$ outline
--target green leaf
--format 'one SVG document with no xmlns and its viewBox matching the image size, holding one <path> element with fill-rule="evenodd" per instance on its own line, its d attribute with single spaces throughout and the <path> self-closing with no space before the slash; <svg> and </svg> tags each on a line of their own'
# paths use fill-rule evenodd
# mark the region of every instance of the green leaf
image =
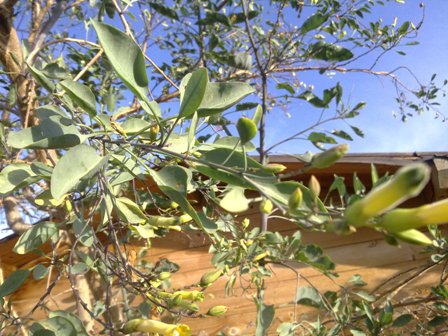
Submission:
<svg viewBox="0 0 448 336">
<path fill-rule="evenodd" d="M 119 214 L 120 218 L 127 223 L 132 224 L 142 224 L 146 222 L 147 218 L 139 206 L 134 202 L 128 198 L 124 197 L 120 197 L 116 199 L 116 204 Z"/>
<path fill-rule="evenodd" d="M 76 336 L 86 336 L 88 335 L 80 319 L 74 314 L 64 311 L 60 310 L 56 310 L 58 311 L 51 311 L 49 312 L 49 316 L 50 318 L 57 317 L 62 317 L 71 322 L 74 327 L 76 332 Z"/>
<path fill-rule="evenodd" d="M 149 122 L 145 120 L 138 118 L 127 118 L 121 125 L 122 129 L 127 133 L 125 134 L 133 135 L 142 133 L 149 130 L 152 124 Z"/>
<path fill-rule="evenodd" d="M 198 124 L 198 118 L 199 120 L 196 110 L 191 120 L 190 126 L 188 132 L 188 145 L 187 152 L 191 152 L 191 150 L 195 144 L 196 138 L 195 136 Z"/>
<path fill-rule="evenodd" d="M 267 331 L 271 324 L 273 320 L 275 313 L 275 309 L 274 305 L 266 305 L 260 300 L 256 300 L 257 311 L 256 328 L 255 335 L 258 336 L 263 336 L 267 334 Z"/>
<path fill-rule="evenodd" d="M 201 145 L 200 150 L 205 151 L 210 150 L 218 148 L 223 148 L 234 149 L 241 152 L 243 148 L 239 137 L 231 136 L 224 136 L 226 137 L 219 138 L 213 143 L 205 143 Z M 256 150 L 256 146 L 252 143 L 249 141 L 244 144 L 244 148 L 246 152 L 247 153 L 251 152 L 255 150 Z"/>
<path fill-rule="evenodd" d="M 322 12 L 318 11 L 308 18 L 303 24 L 300 30 L 302 34 L 305 34 L 310 31 L 320 27 L 322 24 L 326 22 L 329 16 L 328 14 L 323 14 Z"/>
<path fill-rule="evenodd" d="M 90 247 L 94 242 L 94 233 L 91 226 L 86 222 L 78 218 L 77 217 L 73 223 L 73 231 L 76 237 L 80 243 L 87 247 Z"/>
<path fill-rule="evenodd" d="M 25 254 L 31 252 L 58 234 L 58 229 L 55 223 L 46 221 L 36 224 L 28 230 L 22 234 L 14 246 L 13 251 L 18 254 Z"/>
<path fill-rule="evenodd" d="M 107 156 L 103 158 L 99 156 L 94 148 L 86 145 L 79 145 L 72 148 L 59 160 L 54 169 L 51 180 L 51 193 L 55 199 L 59 199 L 69 192 L 82 180 L 84 180 L 90 177 L 100 170 L 106 163 L 108 159 Z"/>
<path fill-rule="evenodd" d="M 293 86 L 288 83 L 282 82 L 284 83 L 279 83 L 276 85 L 276 89 L 282 89 L 287 91 L 291 94 L 294 94 L 295 92 L 295 90 Z"/>
<path fill-rule="evenodd" d="M 54 91 L 56 87 L 54 83 L 45 76 L 43 72 L 36 68 L 28 64 L 28 67 L 32 75 L 36 81 L 50 93 Z"/>
<path fill-rule="evenodd" d="M 134 231 L 138 236 L 144 239 L 152 238 L 156 237 L 156 234 L 154 232 L 154 228 L 153 226 L 148 224 L 143 224 L 145 225 L 139 224 L 141 225 L 131 225 L 129 226 L 130 230 Z"/>
<path fill-rule="evenodd" d="M 330 132 L 332 133 L 332 134 L 338 137 L 349 141 L 353 141 L 353 138 L 346 132 L 342 130 L 334 130 Z"/>
<path fill-rule="evenodd" d="M 328 103 L 316 96 L 313 92 L 309 91 L 306 91 L 301 94 L 300 94 L 298 98 L 301 99 L 305 100 L 311 104 L 315 107 L 320 108 L 328 108 Z"/>
<path fill-rule="evenodd" d="M 335 144 L 337 143 L 334 138 L 327 135 L 321 132 L 313 132 L 309 134 L 308 139 L 310 141 L 314 143 L 322 143 Z"/>
<path fill-rule="evenodd" d="M 206 89 L 208 82 L 208 74 L 206 68 L 201 68 L 192 73 L 187 82 L 183 90 L 180 91 L 180 99 L 181 103 L 179 113 L 180 118 L 188 117 L 194 114 L 200 105 L 203 99 Z"/>
<path fill-rule="evenodd" d="M 219 203 L 220 206 L 227 211 L 232 213 L 236 213 L 243 212 L 249 209 L 249 200 L 245 197 L 244 193 L 244 189 L 239 187 L 234 187 L 229 190 L 221 200 Z"/>
<path fill-rule="evenodd" d="M 47 276 L 48 272 L 49 274 L 49 269 L 41 264 L 37 264 L 33 269 L 33 278 L 36 280 L 40 280 Z"/>
<path fill-rule="evenodd" d="M 30 273 L 30 270 L 25 269 L 23 270 L 18 270 L 14 272 L 6 278 L 4 282 L 0 285 L 0 297 L 4 297 L 9 295 L 13 293 L 23 285 L 27 279 Z"/>
<path fill-rule="evenodd" d="M 254 115 L 252 119 L 256 125 L 259 125 L 263 112 L 262 106 L 261 105 L 257 105 Z"/>
<path fill-rule="evenodd" d="M 75 146 L 85 141 L 86 136 L 81 134 L 70 119 L 55 115 L 44 119 L 38 125 L 23 129 L 14 133 L 10 133 L 7 144 L 14 148 L 25 149 L 35 149 L 39 148 L 50 149 L 67 148 Z"/>
<path fill-rule="evenodd" d="M 67 118 L 67 113 L 60 107 L 56 105 L 47 105 L 39 107 L 35 110 L 36 116 L 41 120 L 54 116 L 58 116 L 60 117 Z"/>
<path fill-rule="evenodd" d="M 151 2 L 150 1 L 149 6 L 153 9 L 158 13 L 171 19 L 178 20 L 179 20 L 179 18 L 177 12 L 169 7 L 165 6 L 162 5 L 158 3 Z"/>
<path fill-rule="evenodd" d="M 93 21 L 93 26 L 97 33 L 99 41 L 107 57 L 115 71 L 129 89 L 142 100 L 147 100 L 146 96 L 148 83 L 144 56 L 139 46 L 127 35 L 111 25 Z"/>
<path fill-rule="evenodd" d="M 0 172 L 0 195 L 4 195 L 35 182 L 42 178 L 36 174 L 28 164 L 22 163 L 15 163 L 7 166 Z"/>
<path fill-rule="evenodd" d="M 410 322 L 412 321 L 413 317 L 411 314 L 405 314 L 401 315 L 395 319 L 392 325 L 392 327 L 398 328 L 402 327 L 406 325 Z"/>
<path fill-rule="evenodd" d="M 319 308 L 322 304 L 322 299 L 320 294 L 315 288 L 308 286 L 304 286 L 306 287 L 299 287 L 297 291 L 296 298 L 296 303 L 304 305 Z"/>
<path fill-rule="evenodd" d="M 73 324 L 67 319 L 61 316 L 56 316 L 42 321 L 36 322 L 30 328 L 34 335 L 52 335 L 46 332 L 52 332 L 54 336 L 77 336 L 76 330 Z"/>
<path fill-rule="evenodd" d="M 364 137 L 364 132 L 360 129 L 359 128 L 354 126 L 350 126 L 355 133 L 357 135 L 362 138 Z"/>
<path fill-rule="evenodd" d="M 198 109 L 198 116 L 203 117 L 222 112 L 231 107 L 250 94 L 254 92 L 252 86 L 246 83 L 238 82 L 221 82 L 217 83 L 208 83 L 206 89 L 203 99 Z"/>
<path fill-rule="evenodd" d="M 96 102 L 95 97 L 93 93 L 88 86 L 82 84 L 68 79 L 59 83 L 64 89 L 69 97 L 79 106 L 93 118 L 96 114 Z"/>
<path fill-rule="evenodd" d="M 329 43 L 322 41 L 320 41 L 310 46 L 310 50 L 309 50 L 311 58 L 316 59 L 327 61 L 338 61 L 336 62 L 345 61 L 350 59 L 354 56 L 351 51 L 345 48 L 335 44 Z"/>
</svg>

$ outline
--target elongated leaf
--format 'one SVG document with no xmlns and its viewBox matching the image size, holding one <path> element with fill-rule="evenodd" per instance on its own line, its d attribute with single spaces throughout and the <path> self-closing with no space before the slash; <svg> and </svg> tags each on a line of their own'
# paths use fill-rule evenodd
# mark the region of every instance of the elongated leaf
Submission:
<svg viewBox="0 0 448 336">
<path fill-rule="evenodd" d="M 319 132 L 313 132 L 309 134 L 308 139 L 309 140 L 314 143 L 321 143 L 336 144 L 336 142 L 334 138 L 327 135 L 323 133 Z"/>
<path fill-rule="evenodd" d="M 27 279 L 31 271 L 27 270 L 17 270 L 7 277 L 4 282 L 0 285 L 0 297 L 4 297 L 9 295 L 13 293 L 22 286 Z"/>
<path fill-rule="evenodd" d="M 301 28 L 301 33 L 304 34 L 319 27 L 328 20 L 328 15 L 324 14 L 319 11 L 318 11 L 308 18 L 303 24 Z"/>
<path fill-rule="evenodd" d="M 203 100 L 198 109 L 198 117 L 204 117 L 213 114 L 222 112 L 231 107 L 250 94 L 254 92 L 254 89 L 249 84 L 241 82 L 225 82 L 221 83 L 208 83 Z"/>
<path fill-rule="evenodd" d="M 46 221 L 35 224 L 31 229 L 24 232 L 14 246 L 13 251 L 18 254 L 25 254 L 33 251 L 56 235 L 58 234 L 58 229 L 55 223 Z"/>
<path fill-rule="evenodd" d="M 54 116 L 58 116 L 62 117 L 67 118 L 67 113 L 60 107 L 56 105 L 46 105 L 38 108 L 34 111 L 40 120 L 43 120 L 50 117 Z"/>
<path fill-rule="evenodd" d="M 179 18 L 177 12 L 169 7 L 153 2 L 149 3 L 150 4 L 148 5 L 158 13 L 171 19 L 178 20 L 179 20 Z"/>
<path fill-rule="evenodd" d="M 184 90 L 181 91 L 180 96 L 181 103 L 179 113 L 179 118 L 188 117 L 193 115 L 200 105 L 203 99 L 206 89 L 208 82 L 208 76 L 207 69 L 201 68 L 192 73 L 191 78 L 190 76 L 187 83 L 185 86 Z"/>
<path fill-rule="evenodd" d="M 99 170 L 107 161 L 107 157 L 103 158 L 99 156 L 94 148 L 86 145 L 78 145 L 78 146 L 71 148 L 60 160 L 54 168 L 51 180 L 51 192 L 54 198 L 57 199 L 62 198 L 63 195 L 71 191 L 81 180 L 89 178 Z"/>
<path fill-rule="evenodd" d="M 138 45 L 126 34 L 114 27 L 106 24 L 93 21 L 93 26 L 97 33 L 99 41 L 104 51 L 112 66 L 118 75 L 134 94 L 138 96 L 140 99 L 147 100 L 146 95 L 148 83 L 148 78 L 146 72 L 145 60 L 142 52 Z"/>
<path fill-rule="evenodd" d="M 85 141 L 86 136 L 81 134 L 70 119 L 55 115 L 44 119 L 43 118 L 42 122 L 38 125 L 23 129 L 17 132 L 9 134 L 8 143 L 13 148 L 27 149 L 46 148 L 44 149 L 61 148 L 67 148 L 75 146 Z"/>
<path fill-rule="evenodd" d="M 65 90 L 69 97 L 79 106 L 93 118 L 96 114 L 96 102 L 95 97 L 93 93 L 90 88 L 80 83 L 68 79 L 59 83 Z"/>
<path fill-rule="evenodd" d="M 335 61 L 339 62 L 351 59 L 354 55 L 350 50 L 335 44 L 328 43 L 323 41 L 319 41 L 310 47 L 310 54 L 311 58 L 318 59 L 326 61 Z"/>
</svg>

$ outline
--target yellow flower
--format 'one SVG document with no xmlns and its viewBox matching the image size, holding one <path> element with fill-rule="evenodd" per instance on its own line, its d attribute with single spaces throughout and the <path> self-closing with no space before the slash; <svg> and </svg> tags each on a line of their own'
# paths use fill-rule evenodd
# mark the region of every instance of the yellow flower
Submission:
<svg viewBox="0 0 448 336">
<path fill-rule="evenodd" d="M 129 334 L 135 332 L 146 332 L 154 334 L 159 334 L 165 336 L 191 336 L 190 328 L 186 324 L 181 324 L 177 325 L 164 323 L 164 322 L 146 319 L 134 319 L 129 321 L 124 325 L 122 330 L 124 334 Z"/>
</svg>

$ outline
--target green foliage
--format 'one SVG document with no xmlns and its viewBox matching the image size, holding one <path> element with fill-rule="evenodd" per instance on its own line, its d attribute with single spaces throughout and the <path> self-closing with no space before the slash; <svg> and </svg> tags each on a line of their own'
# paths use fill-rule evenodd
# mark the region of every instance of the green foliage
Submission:
<svg viewBox="0 0 448 336">
<path fill-rule="evenodd" d="M 269 303 L 264 296 L 271 284 L 265 280 L 274 275 L 276 266 L 288 269 L 300 280 L 300 267 L 309 267 L 336 282 L 337 266 L 320 246 L 302 240 L 304 230 L 316 234 L 352 232 L 362 216 L 344 209 L 365 209 L 366 199 L 391 184 L 372 167 L 370 184 L 353 174 L 351 191 L 343 177 L 336 176 L 326 195 L 319 195 L 317 178 L 309 189 L 301 174 L 313 168 L 327 169 L 347 152 L 345 143 L 328 149 L 329 145 L 363 136 L 364 132 L 352 123 L 366 105 L 365 101 L 349 104 L 341 84 L 321 82 L 318 89 L 304 77 L 307 70 L 322 74 L 332 71 L 349 74 L 355 61 L 379 57 L 398 46 L 419 29 L 410 21 L 389 25 L 370 14 L 393 2 L 344 0 L 272 1 L 268 5 L 255 1 L 183 1 L 155 2 L 106 0 L 83 3 L 60 11 L 68 32 L 61 32 L 56 24 L 40 42 L 32 43 L 20 32 L 24 51 L 20 78 L 28 82 L 29 100 L 20 101 L 19 84 L 8 71 L 0 72 L 0 101 L 5 107 L 0 125 L 0 195 L 18 199 L 18 214 L 28 216 L 35 226 L 20 235 L 12 251 L 17 254 L 38 254 L 37 264 L 11 273 L 0 286 L 2 328 L 21 328 L 33 335 L 91 335 L 93 320 L 101 334 L 111 334 L 133 329 L 128 325 L 144 325 L 160 333 L 190 335 L 189 327 L 151 320 L 149 314 L 160 314 L 163 321 L 179 321 L 182 317 L 199 318 L 225 314 L 228 308 L 217 302 L 215 311 L 201 309 L 208 288 L 225 279 L 227 295 L 240 283 L 254 299 L 254 327 L 250 332 L 262 336 L 277 330 L 278 335 L 341 335 L 374 335 L 399 334 L 412 328 L 424 335 L 446 323 L 448 294 L 443 281 L 432 289 L 433 295 L 424 307 L 430 316 L 421 324 L 418 315 L 402 310 L 392 296 L 369 292 L 366 282 L 356 273 L 336 289 L 324 291 L 307 281 L 297 281 L 296 297 L 280 306 Z M 182 239 L 199 237 L 209 244 L 213 270 L 205 273 L 199 282 L 183 284 L 183 288 L 171 288 L 169 278 L 180 266 L 164 258 L 144 258 L 155 240 L 169 239 L 180 230 Z M 268 118 L 278 106 L 288 111 L 288 104 L 299 100 L 308 108 L 319 110 L 317 122 L 310 128 L 301 123 L 281 140 L 270 144 Z M 31 276 L 37 281 L 47 281 L 46 291 L 34 304 L 48 309 L 46 318 L 36 322 L 31 315 L 18 316 L 9 308 L 15 305 L 14 295 Z M 303 165 L 298 175 L 268 161 L 279 145 L 298 139 L 324 151 L 317 154 L 292 153 Z M 361 224 L 384 234 L 386 242 L 396 243 L 407 231 L 392 232 L 384 222 L 398 211 L 393 197 L 380 197 L 382 210 L 367 214 Z M 415 100 L 404 100 L 403 87 L 397 85 L 398 101 L 403 114 L 435 106 L 437 93 L 444 93 L 434 75 L 429 86 L 413 91 Z M 48 299 L 62 279 L 71 284 L 78 314 L 47 308 Z M 447 261 L 448 243 L 435 222 L 431 222 L 428 250 L 433 267 Z M 279 308 L 296 311 L 299 305 L 313 311 L 308 320 L 296 319 L 276 325 Z M 277 219 L 295 226 L 295 232 L 277 232 Z M 90 302 L 82 292 L 81 280 L 93 283 Z M 31 1 L 16 4 L 20 16 L 31 10 Z M 261 221 L 245 218 L 246 210 L 252 216 L 254 209 L 262 209 Z M 324 123 L 342 121 L 334 130 L 327 130 Z M 428 169 L 420 167 L 425 172 L 418 190 L 427 182 Z M 16 118 L 25 108 L 28 113 L 20 123 Z M 294 30 L 287 21 L 291 16 L 297 21 Z M 362 72 L 379 75 L 368 65 Z M 48 11 L 49 24 L 58 17 Z M 141 250 L 128 249 L 130 241 Z M 413 192 L 399 198 L 408 199 Z"/>
</svg>

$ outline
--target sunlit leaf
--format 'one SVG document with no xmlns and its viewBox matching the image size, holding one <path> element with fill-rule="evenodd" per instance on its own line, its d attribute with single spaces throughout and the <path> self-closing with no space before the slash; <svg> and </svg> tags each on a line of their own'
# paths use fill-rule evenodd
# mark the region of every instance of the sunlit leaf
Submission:
<svg viewBox="0 0 448 336">
<path fill-rule="evenodd" d="M 236 187 L 230 189 L 221 200 L 219 204 L 222 208 L 232 213 L 236 213 L 243 212 L 249 209 L 249 200 L 245 197 L 243 188 Z"/>
<path fill-rule="evenodd" d="M 144 56 L 139 46 L 127 35 L 118 29 L 110 25 L 98 22 L 92 21 L 93 26 L 97 33 L 99 41 L 106 55 L 112 66 L 118 75 L 129 88 L 136 95 L 141 99 L 146 100 L 146 96 L 148 83 Z"/>
<path fill-rule="evenodd" d="M 25 254 L 31 252 L 58 234 L 58 228 L 55 223 L 46 221 L 36 224 L 20 236 L 13 249 L 14 252 L 18 254 Z"/>
<path fill-rule="evenodd" d="M 204 96 L 208 82 L 208 76 L 207 69 L 201 68 L 192 73 L 187 82 L 184 88 L 180 93 L 181 107 L 180 105 L 179 116 L 180 118 L 187 117 L 193 115 L 200 105 L 204 97 Z"/>
</svg>

